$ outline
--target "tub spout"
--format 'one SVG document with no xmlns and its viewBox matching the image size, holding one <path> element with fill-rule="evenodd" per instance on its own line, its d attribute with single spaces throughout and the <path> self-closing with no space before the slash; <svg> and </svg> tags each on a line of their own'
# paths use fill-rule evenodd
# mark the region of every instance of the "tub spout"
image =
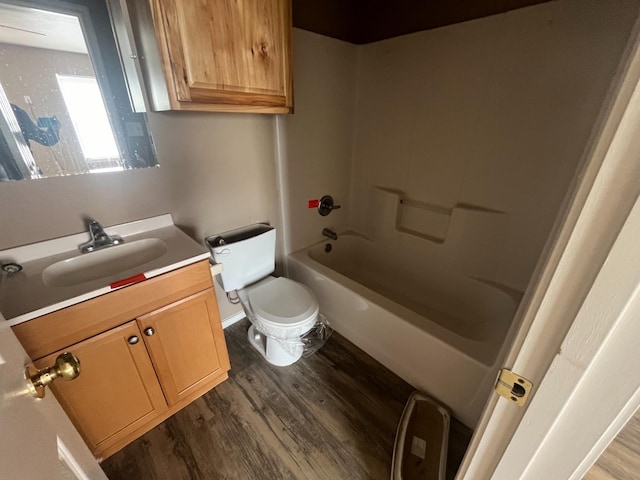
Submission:
<svg viewBox="0 0 640 480">
<path fill-rule="evenodd" d="M 337 235 L 335 232 L 328 228 L 324 228 L 322 231 L 322 234 L 327 237 L 332 239 L 333 240 L 337 240 Z"/>
</svg>

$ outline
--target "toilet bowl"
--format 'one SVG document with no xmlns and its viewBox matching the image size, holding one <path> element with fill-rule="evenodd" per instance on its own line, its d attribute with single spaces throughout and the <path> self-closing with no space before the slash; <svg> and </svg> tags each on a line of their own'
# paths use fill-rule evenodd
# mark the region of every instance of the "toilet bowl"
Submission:
<svg viewBox="0 0 640 480">
<path fill-rule="evenodd" d="M 250 343 L 271 363 L 278 366 L 284 366 L 291 365 L 301 357 L 304 349 L 301 337 L 311 329 L 317 321 L 319 309 L 318 303 L 315 297 L 308 287 L 286 278 L 270 276 L 238 292 L 244 309 L 252 323 L 247 335 Z"/>
<path fill-rule="evenodd" d="M 218 276 L 225 291 L 232 294 L 236 292 L 245 313 L 252 324 L 247 333 L 249 343 L 259 351 L 269 363 L 279 366 L 291 365 L 301 357 L 304 350 L 303 336 L 318 322 L 319 311 L 318 300 L 308 287 L 284 277 L 275 277 L 271 275 L 275 268 L 275 229 L 265 224 L 257 224 L 205 239 L 215 261 L 223 265 L 223 272 Z"/>
</svg>

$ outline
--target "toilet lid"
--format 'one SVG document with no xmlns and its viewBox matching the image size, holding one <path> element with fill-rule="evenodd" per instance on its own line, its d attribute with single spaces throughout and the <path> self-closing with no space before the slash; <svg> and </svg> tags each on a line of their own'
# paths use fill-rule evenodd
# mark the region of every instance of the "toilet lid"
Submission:
<svg viewBox="0 0 640 480">
<path fill-rule="evenodd" d="M 309 288 L 301 284 L 283 277 L 279 277 L 258 286 L 249 292 L 249 297 L 254 314 L 262 320 L 282 326 L 296 326 L 316 317 L 319 308 L 317 300 Z"/>
</svg>

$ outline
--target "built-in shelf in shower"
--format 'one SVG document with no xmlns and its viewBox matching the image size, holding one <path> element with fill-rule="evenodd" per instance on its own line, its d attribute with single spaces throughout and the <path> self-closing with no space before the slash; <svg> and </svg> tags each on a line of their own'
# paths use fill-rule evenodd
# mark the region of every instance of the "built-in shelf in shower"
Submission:
<svg viewBox="0 0 640 480">
<path fill-rule="evenodd" d="M 401 196 L 398 201 L 398 209 L 396 217 L 396 230 L 410 234 L 438 243 L 444 243 L 451 219 L 452 209 L 410 199 Z"/>
<path fill-rule="evenodd" d="M 383 196 L 383 205 L 380 205 L 381 211 L 393 217 L 392 222 L 397 231 L 417 237 L 439 244 L 444 243 L 447 238 L 456 210 L 486 214 L 503 215 L 507 212 L 467 203 L 460 203 L 450 207 L 438 205 L 407 198 L 403 191 L 375 185 L 375 190 Z"/>
</svg>

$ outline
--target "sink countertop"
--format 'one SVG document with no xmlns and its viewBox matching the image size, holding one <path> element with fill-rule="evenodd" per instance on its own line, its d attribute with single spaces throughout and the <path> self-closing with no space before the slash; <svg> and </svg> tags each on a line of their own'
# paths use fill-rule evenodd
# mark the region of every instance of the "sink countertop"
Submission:
<svg viewBox="0 0 640 480">
<path fill-rule="evenodd" d="M 108 235 L 121 235 L 126 243 L 151 238 L 161 239 L 167 245 L 167 252 L 155 259 L 119 273 L 71 286 L 46 286 L 41 275 L 45 268 L 57 262 L 82 255 L 92 255 L 92 253 L 81 254 L 77 246 L 88 240 L 88 233 L 78 234 L 2 251 L 0 251 L 0 263 L 18 263 L 23 267 L 23 271 L 10 275 L 0 272 L 0 310 L 9 325 L 14 325 L 113 291 L 145 279 L 151 278 L 209 258 L 208 251 L 174 225 L 169 214 L 106 228 Z M 137 277 L 135 281 L 126 282 L 133 277 Z M 221 265 L 213 267 L 222 270 Z M 107 248 L 119 248 L 115 246 Z"/>
</svg>

